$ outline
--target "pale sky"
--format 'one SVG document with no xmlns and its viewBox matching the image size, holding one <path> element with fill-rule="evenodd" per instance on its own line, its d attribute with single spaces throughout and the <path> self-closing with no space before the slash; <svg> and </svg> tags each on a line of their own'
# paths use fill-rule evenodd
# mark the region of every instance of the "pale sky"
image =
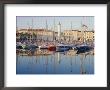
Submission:
<svg viewBox="0 0 110 90">
<path fill-rule="evenodd" d="M 16 19 L 17 28 L 19 29 L 23 28 L 27 28 L 26 29 L 30 27 L 33 28 L 46 28 L 46 22 L 47 20 L 48 29 L 52 29 L 54 26 L 54 21 L 55 23 L 56 28 L 57 26 L 60 21 L 61 25 L 61 29 L 62 31 L 67 29 L 71 29 L 71 25 L 72 25 L 72 29 L 77 29 L 81 27 L 81 23 L 87 25 L 90 30 L 94 29 L 94 16 L 17 16 Z"/>
</svg>

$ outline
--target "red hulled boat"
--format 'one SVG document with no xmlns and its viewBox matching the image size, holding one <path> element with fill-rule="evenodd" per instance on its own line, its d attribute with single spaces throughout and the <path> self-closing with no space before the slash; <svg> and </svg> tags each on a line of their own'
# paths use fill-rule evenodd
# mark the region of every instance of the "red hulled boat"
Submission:
<svg viewBox="0 0 110 90">
<path fill-rule="evenodd" d="M 56 46 L 54 45 L 49 45 L 48 50 L 51 51 L 56 51 Z"/>
</svg>

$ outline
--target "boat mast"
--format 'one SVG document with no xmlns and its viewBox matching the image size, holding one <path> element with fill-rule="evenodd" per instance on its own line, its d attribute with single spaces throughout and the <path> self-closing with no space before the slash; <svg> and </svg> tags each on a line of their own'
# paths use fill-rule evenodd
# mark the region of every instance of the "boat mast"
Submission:
<svg viewBox="0 0 110 90">
<path fill-rule="evenodd" d="M 46 30 L 48 30 L 48 26 L 47 21 L 46 19 Z"/>
<path fill-rule="evenodd" d="M 32 41 L 33 39 L 33 32 L 34 34 L 33 30 L 34 32 L 33 27 L 33 17 L 32 20 Z"/>
<path fill-rule="evenodd" d="M 45 25 L 45 31 L 44 32 L 48 31 L 48 25 L 47 20 L 46 18 Z M 46 38 L 47 38 L 48 41 L 48 34 Z M 45 38 L 45 40 L 46 40 L 46 39 Z"/>
<path fill-rule="evenodd" d="M 27 29 L 29 36 L 29 44 L 31 41 L 31 35 L 30 26 L 28 22 L 27 24 L 29 27 Z"/>
<path fill-rule="evenodd" d="M 84 18 L 84 27 L 85 25 L 84 32 L 84 38 L 85 42 L 83 43 L 87 44 L 86 37 L 86 31 L 88 30 L 88 26 L 86 24 L 86 18 Z"/>
<path fill-rule="evenodd" d="M 55 44 L 55 16 L 54 18 L 54 27 L 53 36 L 54 46 Z"/>
<path fill-rule="evenodd" d="M 71 22 L 71 31 L 72 29 L 72 20 Z"/>
<path fill-rule="evenodd" d="M 83 25 L 81 21 L 82 26 L 82 30 L 83 38 L 83 44 L 87 43 L 86 42 L 86 30 L 87 26 L 85 24 L 85 20 L 83 15 Z"/>
</svg>

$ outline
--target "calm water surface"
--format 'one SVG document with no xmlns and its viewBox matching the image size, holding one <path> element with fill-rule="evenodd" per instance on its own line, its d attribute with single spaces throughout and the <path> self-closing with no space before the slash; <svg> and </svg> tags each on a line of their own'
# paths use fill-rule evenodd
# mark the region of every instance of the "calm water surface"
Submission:
<svg viewBox="0 0 110 90">
<path fill-rule="evenodd" d="M 16 74 L 94 74 L 94 55 L 88 54 L 79 54 L 77 55 L 73 52 L 75 51 L 59 52 L 52 52 L 45 50 L 41 50 L 39 51 L 37 50 L 33 52 L 32 51 L 30 55 L 26 55 L 25 53 L 25 55 L 21 54 L 22 53 L 17 54 L 16 61 Z"/>
</svg>

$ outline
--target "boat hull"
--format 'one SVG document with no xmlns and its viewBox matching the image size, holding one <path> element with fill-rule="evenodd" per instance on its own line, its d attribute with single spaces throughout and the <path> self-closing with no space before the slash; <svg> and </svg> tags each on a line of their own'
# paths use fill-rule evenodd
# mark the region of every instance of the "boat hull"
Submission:
<svg viewBox="0 0 110 90">
<path fill-rule="evenodd" d="M 49 46 L 48 49 L 50 51 L 56 51 L 56 46 Z"/>
<path fill-rule="evenodd" d="M 76 47 L 77 53 L 78 54 L 88 52 L 91 50 L 92 50 L 92 48 L 88 46 L 82 46 L 80 47 Z"/>
<path fill-rule="evenodd" d="M 57 46 L 56 49 L 57 53 L 58 52 L 68 51 L 70 48 L 69 47 Z"/>
</svg>

